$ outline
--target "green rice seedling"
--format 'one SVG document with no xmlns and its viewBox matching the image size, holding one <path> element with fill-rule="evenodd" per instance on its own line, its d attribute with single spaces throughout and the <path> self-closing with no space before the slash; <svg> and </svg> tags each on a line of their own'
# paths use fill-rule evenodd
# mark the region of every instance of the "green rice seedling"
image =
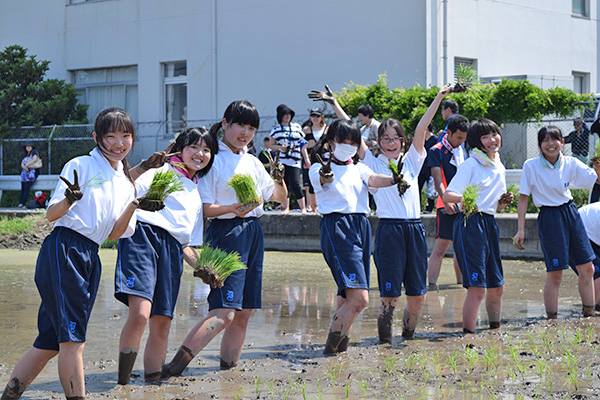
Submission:
<svg viewBox="0 0 600 400">
<path fill-rule="evenodd" d="M 448 362 L 451 370 L 454 376 L 455 375 L 457 374 L 457 364 L 458 350 L 455 350 L 453 354 L 452 355 L 448 354 L 447 359 Z"/>
<path fill-rule="evenodd" d="M 345 388 L 345 397 L 349 399 L 350 387 L 349 383 L 346 383 Z"/>
<path fill-rule="evenodd" d="M 569 381 L 573 386 L 576 391 L 578 390 L 578 385 L 577 372 L 574 366 L 573 366 L 569 369 L 568 374 L 568 379 Z"/>
<path fill-rule="evenodd" d="M 458 93 L 466 91 L 475 85 L 479 84 L 480 79 L 476 71 L 472 67 L 467 65 L 461 64 L 456 69 L 455 73 L 456 83 L 450 86 L 450 91 L 454 93 Z"/>
<path fill-rule="evenodd" d="M 477 364 L 478 358 L 478 354 L 474 347 L 469 345 L 465 347 L 465 352 L 463 353 L 463 357 L 468 366 L 472 372 Z"/>
<path fill-rule="evenodd" d="M 541 335 L 542 337 L 542 341 L 544 345 L 544 346 L 547 350 L 549 356 L 551 357 L 552 355 L 552 346 L 553 342 L 550 340 L 549 335 L 547 335 L 546 331 L 542 331 Z"/>
<path fill-rule="evenodd" d="M 81 185 L 81 190 L 88 188 L 94 188 L 99 187 L 105 182 L 100 176 L 100 174 L 97 174 Z"/>
<path fill-rule="evenodd" d="M 255 392 L 257 396 L 256 399 L 260 398 L 260 390 L 262 385 L 260 381 L 260 376 L 256 376 L 258 377 L 255 377 Z"/>
<path fill-rule="evenodd" d="M 468 184 L 465 188 L 462 193 L 462 204 L 465 214 L 465 224 L 468 217 L 476 213 L 478 210 L 476 203 L 479 195 L 480 190 L 477 184 L 473 185 L 474 184 Z"/>
<path fill-rule="evenodd" d="M 166 171 L 160 171 L 155 174 L 153 178 L 150 186 L 145 196 L 147 201 L 164 202 L 168 195 L 175 192 L 183 190 L 183 185 L 174 171 L 170 169 Z"/>
<path fill-rule="evenodd" d="M 210 247 L 209 244 L 204 244 L 200 249 L 194 273 L 194 276 L 199 277 L 206 283 L 213 287 L 223 287 L 225 280 L 234 272 L 243 269 L 247 268 L 242 262 L 238 253 L 236 252 L 227 253 L 217 248 Z"/>
<path fill-rule="evenodd" d="M 389 159 L 388 167 L 392 173 L 394 179 L 401 175 L 403 164 L 403 157 L 401 157 L 397 164 L 393 160 Z M 398 189 L 399 195 L 402 196 L 410 186 L 410 184 L 406 182 L 402 177 L 397 185 Z"/>
<path fill-rule="evenodd" d="M 497 356 L 498 355 L 494 347 L 490 348 L 486 348 L 484 351 L 484 355 L 486 368 L 486 371 L 490 371 L 493 367 L 495 369 L 498 367 Z"/>
<path fill-rule="evenodd" d="M 250 175 L 246 174 L 234 174 L 227 183 L 227 185 L 233 188 L 236 194 L 237 200 L 238 202 L 244 205 L 238 208 L 240 212 L 242 212 L 256 207 L 262 204 L 262 200 L 258 194 L 256 188 L 254 181 Z"/>
<path fill-rule="evenodd" d="M 388 355 L 384 361 L 385 369 L 388 375 L 392 375 L 395 371 L 395 366 L 398 361 L 398 357 L 395 355 Z"/>
<path fill-rule="evenodd" d="M 597 325 L 588 325 L 587 328 L 587 336 L 586 341 L 588 345 L 592 345 L 591 344 L 594 339 L 595 332 L 596 328 Z"/>
</svg>

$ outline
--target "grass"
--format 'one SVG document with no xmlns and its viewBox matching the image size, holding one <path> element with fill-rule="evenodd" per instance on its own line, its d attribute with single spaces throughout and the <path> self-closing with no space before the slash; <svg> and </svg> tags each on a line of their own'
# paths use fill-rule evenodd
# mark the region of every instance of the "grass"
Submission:
<svg viewBox="0 0 600 400">
<path fill-rule="evenodd" d="M 27 216 L 22 218 L 16 218 L 0 217 L 0 234 L 19 234 L 31 231 L 35 225 L 35 221 L 38 216 Z"/>
</svg>

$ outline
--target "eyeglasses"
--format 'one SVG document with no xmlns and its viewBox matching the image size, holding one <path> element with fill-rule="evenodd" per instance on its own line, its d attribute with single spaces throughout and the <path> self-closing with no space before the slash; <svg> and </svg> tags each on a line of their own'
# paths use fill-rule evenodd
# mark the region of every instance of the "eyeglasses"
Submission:
<svg viewBox="0 0 600 400">
<path fill-rule="evenodd" d="M 402 142 L 402 139 L 400 138 L 394 138 L 384 137 L 379 140 L 383 143 L 386 144 L 397 142 L 400 143 Z"/>
</svg>

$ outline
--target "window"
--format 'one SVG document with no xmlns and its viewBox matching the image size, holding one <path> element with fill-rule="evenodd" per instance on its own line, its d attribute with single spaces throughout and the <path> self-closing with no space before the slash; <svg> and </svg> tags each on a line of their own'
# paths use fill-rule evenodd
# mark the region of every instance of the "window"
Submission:
<svg viewBox="0 0 600 400">
<path fill-rule="evenodd" d="M 138 121 L 138 97 L 137 66 L 81 70 L 72 71 L 73 83 L 79 94 L 78 98 L 80 103 L 89 105 L 88 112 L 88 119 L 93 120 L 99 111 L 107 107 L 114 106 L 127 110 L 132 117 L 134 121 Z"/>
<path fill-rule="evenodd" d="M 177 133 L 186 125 L 187 115 L 187 72 L 186 61 L 183 62 L 163 63 L 164 75 L 164 104 L 166 127 L 166 134 L 169 135 Z"/>
<path fill-rule="evenodd" d="M 589 93 L 589 75 L 588 73 L 572 71 L 573 81 L 573 90 L 577 93 L 581 94 L 585 93 Z"/>
<path fill-rule="evenodd" d="M 589 0 L 572 0 L 572 14 L 573 16 L 584 17 L 589 18 Z"/>
<path fill-rule="evenodd" d="M 477 60 L 475 59 L 463 58 L 455 57 L 454 60 L 454 76 L 456 80 L 457 73 L 457 69 L 462 65 L 471 67 L 476 73 L 477 71 Z"/>
</svg>

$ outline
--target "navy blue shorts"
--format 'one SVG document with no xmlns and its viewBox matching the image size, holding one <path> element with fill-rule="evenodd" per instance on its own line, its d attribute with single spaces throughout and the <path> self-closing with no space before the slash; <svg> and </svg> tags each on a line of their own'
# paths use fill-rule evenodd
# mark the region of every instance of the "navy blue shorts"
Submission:
<svg viewBox="0 0 600 400">
<path fill-rule="evenodd" d="M 241 218 L 237 217 L 232 219 L 213 219 L 206 233 L 205 242 L 213 248 L 218 248 L 226 252 L 235 251 L 239 253 L 242 262 L 246 265 L 247 269 L 235 271 L 226 279 L 222 288 L 211 288 L 208 298 L 209 310 L 220 308 L 226 308 L 239 310 L 246 309 L 261 308 L 261 296 L 264 247 L 264 235 L 262 227 L 257 217 Z"/>
<path fill-rule="evenodd" d="M 170 234 L 162 228 L 142 222 L 137 222 L 134 235 L 130 237 L 119 240 L 118 255 L 115 271 L 115 298 L 128 306 L 128 294 L 144 298 L 152 302 L 151 315 L 158 315 L 172 318 L 179 292 L 181 276 L 183 271 L 183 252 L 181 244 Z"/>
<path fill-rule="evenodd" d="M 56 227 L 43 243 L 38 256 L 35 274 L 35 281 L 42 300 L 38 315 L 38 326 L 39 334 L 34 343 L 34 347 L 47 350 L 59 350 L 59 343 L 68 342 L 85 342 L 87 326 L 98 289 L 101 273 L 101 265 L 98 253 L 98 244 L 71 229 L 63 227 Z"/>
<path fill-rule="evenodd" d="M 497 223 L 493 215 L 480 212 L 470 216 L 465 223 L 465 215 L 459 212 L 454 224 L 453 246 L 463 277 L 463 284 L 464 288 L 473 287 L 495 288 L 504 285 L 503 271 L 499 246 L 499 233 Z"/>
<path fill-rule="evenodd" d="M 427 249 L 425 229 L 420 219 L 380 219 L 375 235 L 374 258 L 378 273 L 378 283 L 381 297 L 400 297 L 401 289 L 403 282 L 407 296 L 419 296 L 427 293 Z"/>
<path fill-rule="evenodd" d="M 369 289 L 371 240 L 371 226 L 365 214 L 348 214 L 332 213 L 324 215 L 320 225 L 320 240 L 322 252 L 338 287 L 338 295 L 345 298 L 345 289 Z"/>
<path fill-rule="evenodd" d="M 450 215 L 443 212 L 443 209 L 437 209 L 436 222 L 436 238 L 447 240 L 453 240 L 453 230 L 454 222 L 457 216 L 457 214 Z"/>
<path fill-rule="evenodd" d="M 591 241 L 590 241 L 593 251 L 595 255 L 595 259 L 593 260 L 594 270 L 594 280 L 600 278 L 600 246 L 597 245 Z M 570 267 L 574 270 L 577 275 L 579 275 L 578 270 L 577 272 L 576 265 L 574 259 L 570 257 Z"/>
<path fill-rule="evenodd" d="M 547 272 L 568 269 L 570 264 L 570 259 L 576 265 L 581 265 L 594 260 L 595 256 L 586 233 L 582 220 L 574 203 L 570 200 L 569 202 L 557 207 L 542 206 L 537 219 L 540 242 L 545 258 Z"/>
</svg>

